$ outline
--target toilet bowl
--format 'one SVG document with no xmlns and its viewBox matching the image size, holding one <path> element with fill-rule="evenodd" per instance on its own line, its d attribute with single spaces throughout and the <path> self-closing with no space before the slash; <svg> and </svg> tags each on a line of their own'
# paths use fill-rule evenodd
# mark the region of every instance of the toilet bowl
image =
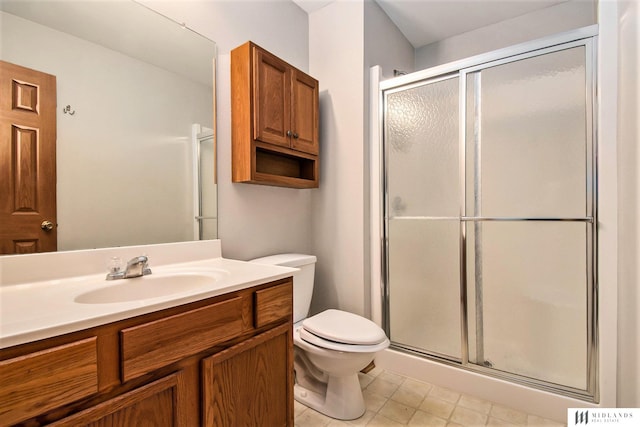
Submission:
<svg viewBox="0 0 640 427">
<path fill-rule="evenodd" d="M 296 383 L 294 387 L 294 397 L 300 402 L 331 417 L 344 420 L 354 419 L 363 415 L 366 409 L 357 373 L 369 364 L 378 352 L 389 346 L 389 341 L 382 330 L 372 322 L 360 316 L 339 310 L 327 310 L 303 321 L 294 327 L 294 366 L 296 373 Z M 341 326 L 340 334 L 333 334 L 339 330 L 331 327 Z"/>
<path fill-rule="evenodd" d="M 322 413 L 333 418 L 344 420 L 359 418 L 366 411 L 358 376 L 358 372 L 369 364 L 378 352 L 389 346 L 389 341 L 382 329 L 368 319 L 355 314 L 333 309 L 326 310 L 313 316 L 307 317 L 313 289 L 313 276 L 316 258 L 308 255 L 294 254 L 282 254 L 252 260 L 252 262 L 299 267 L 301 272 L 294 274 L 293 298 L 294 302 L 294 365 L 295 375 L 294 396 L 297 401 Z"/>
</svg>

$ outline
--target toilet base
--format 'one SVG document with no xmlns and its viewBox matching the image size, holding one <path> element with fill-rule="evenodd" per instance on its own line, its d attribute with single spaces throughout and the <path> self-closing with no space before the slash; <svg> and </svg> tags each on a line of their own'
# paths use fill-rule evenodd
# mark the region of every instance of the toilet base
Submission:
<svg viewBox="0 0 640 427">
<path fill-rule="evenodd" d="M 364 414 L 366 409 L 358 376 L 357 374 L 340 377 L 329 376 L 326 389 L 326 394 L 322 394 L 308 389 L 299 384 L 295 384 L 294 389 L 294 398 L 299 402 L 319 412 L 332 418 L 343 420 L 351 420 L 359 418 Z"/>
</svg>

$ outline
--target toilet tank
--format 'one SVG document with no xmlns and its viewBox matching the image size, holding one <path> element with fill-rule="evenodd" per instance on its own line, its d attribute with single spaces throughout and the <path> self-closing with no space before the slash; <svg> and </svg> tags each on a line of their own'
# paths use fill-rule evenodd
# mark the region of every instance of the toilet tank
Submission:
<svg viewBox="0 0 640 427">
<path fill-rule="evenodd" d="M 314 255 L 294 254 L 281 254 L 263 257 L 251 260 L 249 262 L 298 268 L 301 270 L 293 274 L 293 310 L 294 308 L 293 319 L 294 323 L 302 320 L 306 318 L 309 312 L 311 300 L 313 292 L 315 265 L 317 259 Z"/>
</svg>

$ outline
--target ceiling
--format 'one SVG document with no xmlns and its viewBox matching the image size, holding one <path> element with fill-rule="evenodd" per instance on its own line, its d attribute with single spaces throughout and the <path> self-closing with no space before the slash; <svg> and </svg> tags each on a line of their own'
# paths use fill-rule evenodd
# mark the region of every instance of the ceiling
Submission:
<svg viewBox="0 0 640 427">
<path fill-rule="evenodd" d="M 561 3 L 568 0 L 375 0 L 405 36 L 410 43 L 416 48 L 460 34 Z M 292 0 L 309 14 L 333 2 L 335 0 Z"/>
</svg>

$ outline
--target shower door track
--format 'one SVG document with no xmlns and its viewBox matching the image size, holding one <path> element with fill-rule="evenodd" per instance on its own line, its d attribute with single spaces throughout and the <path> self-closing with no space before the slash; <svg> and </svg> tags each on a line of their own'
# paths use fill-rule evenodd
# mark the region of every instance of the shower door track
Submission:
<svg viewBox="0 0 640 427">
<path fill-rule="evenodd" d="M 594 223 L 594 217 L 538 217 L 462 217 L 426 216 L 404 216 L 402 217 L 394 217 L 393 220 L 455 220 L 471 222 L 476 221 L 552 221 L 579 222 Z"/>
<path fill-rule="evenodd" d="M 598 32 L 597 24 L 576 30 L 506 48 L 380 82 L 381 99 L 386 99 L 386 94 L 457 76 L 460 78 L 460 92 L 459 117 L 466 118 L 466 78 L 468 74 L 496 65 L 545 54 L 583 45 L 586 52 L 587 118 L 586 147 L 590 157 L 587 161 L 587 215 L 583 217 L 514 217 L 466 216 L 466 152 L 467 140 L 464 119 L 460 123 L 460 187 L 460 216 L 414 216 L 390 217 L 389 212 L 388 176 L 386 154 L 383 154 L 383 236 L 382 242 L 383 312 L 383 326 L 388 334 L 390 330 L 389 319 L 389 269 L 388 265 L 389 243 L 388 232 L 390 219 L 401 220 L 460 221 L 460 263 L 461 357 L 457 358 L 406 345 L 392 342 L 392 347 L 451 366 L 554 393 L 591 402 L 599 402 L 598 374 L 597 295 L 597 196 L 596 191 L 597 175 L 596 124 L 593 116 L 596 104 L 595 83 L 596 58 L 595 43 Z M 529 377 L 469 362 L 469 348 L 468 325 L 466 223 L 479 222 L 513 222 L 517 221 L 538 222 L 572 222 L 588 224 L 587 231 L 587 357 L 586 390 Z M 384 130 L 384 106 L 381 112 L 381 122 Z M 382 137 L 386 140 L 386 129 Z"/>
</svg>

